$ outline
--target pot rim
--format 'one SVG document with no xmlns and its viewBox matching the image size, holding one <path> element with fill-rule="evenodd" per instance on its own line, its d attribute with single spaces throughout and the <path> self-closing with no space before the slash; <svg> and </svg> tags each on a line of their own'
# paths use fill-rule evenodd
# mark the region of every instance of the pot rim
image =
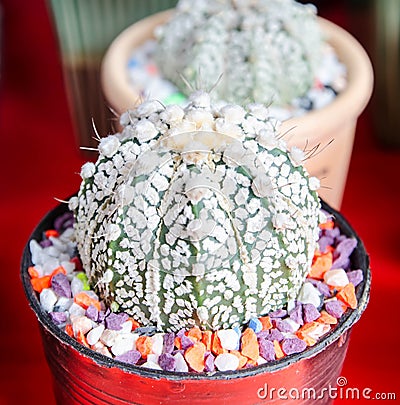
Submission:
<svg viewBox="0 0 400 405">
<path fill-rule="evenodd" d="M 322 208 L 334 216 L 336 222 L 343 233 L 357 239 L 357 246 L 352 255 L 353 260 L 357 261 L 357 266 L 363 270 L 364 281 L 355 288 L 359 306 L 354 310 L 348 309 L 340 319 L 336 327 L 313 346 L 300 353 L 289 355 L 281 359 L 250 368 L 232 371 L 208 373 L 187 373 L 148 369 L 118 361 L 96 352 L 84 346 L 61 330 L 58 326 L 53 323 L 49 315 L 41 309 L 37 295 L 32 287 L 27 269 L 32 264 L 29 243 L 33 239 L 40 240 L 44 231 L 48 229 L 57 217 L 68 211 L 68 207 L 65 203 L 59 205 L 48 213 L 39 223 L 31 234 L 23 251 L 20 273 L 24 291 L 29 303 L 37 318 L 40 325 L 63 345 L 69 345 L 81 355 L 92 360 L 99 366 L 109 368 L 119 368 L 124 372 L 154 379 L 167 379 L 171 381 L 194 380 L 226 380 L 249 377 L 260 374 L 276 372 L 288 367 L 296 362 L 316 356 L 328 346 L 336 341 L 345 333 L 359 320 L 369 301 L 371 278 L 369 263 L 369 258 L 363 243 L 354 230 L 342 215 L 322 201 Z"/>
<path fill-rule="evenodd" d="M 306 134 L 309 140 L 318 137 L 322 121 L 326 130 L 330 132 L 335 130 L 344 117 L 349 120 L 355 120 L 365 108 L 371 96 L 373 87 L 373 74 L 372 65 L 366 52 L 360 43 L 348 32 L 339 26 L 321 17 L 317 18 L 327 41 L 336 51 L 340 60 L 344 63 L 347 69 L 347 84 L 345 89 L 327 106 L 317 110 L 311 111 L 299 117 L 291 118 L 282 123 L 282 134 L 291 129 L 296 128 L 294 136 L 298 137 Z M 132 109 L 140 100 L 139 94 L 135 92 L 127 76 L 126 67 L 133 49 L 150 38 L 154 38 L 154 28 L 166 22 L 173 15 L 174 9 L 170 9 L 147 17 L 133 24 L 116 37 L 107 50 L 103 58 L 101 68 L 101 83 L 104 95 L 112 108 L 119 114 L 130 108 Z"/>
</svg>

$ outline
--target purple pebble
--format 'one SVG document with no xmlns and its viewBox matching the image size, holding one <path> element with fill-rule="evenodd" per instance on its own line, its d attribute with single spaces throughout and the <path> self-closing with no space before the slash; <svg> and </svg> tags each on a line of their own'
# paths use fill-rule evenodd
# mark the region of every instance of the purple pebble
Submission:
<svg viewBox="0 0 400 405">
<path fill-rule="evenodd" d="M 194 343 L 190 338 L 185 335 L 182 335 L 181 340 L 181 346 L 183 350 L 185 350 L 194 345 Z"/>
<path fill-rule="evenodd" d="M 295 330 L 293 330 L 293 326 L 285 319 L 286 320 L 277 319 L 275 325 L 276 323 L 276 328 L 280 331 L 286 333 L 291 333 Z"/>
<path fill-rule="evenodd" d="M 274 311 L 269 314 L 270 318 L 281 318 L 287 315 L 287 311 L 283 309 L 281 309 Z"/>
<path fill-rule="evenodd" d="M 320 252 L 325 253 L 328 246 L 330 246 L 334 243 L 334 239 L 333 237 L 325 236 L 321 236 L 318 241 L 319 247 Z"/>
<path fill-rule="evenodd" d="M 260 356 L 266 360 L 269 361 L 275 360 L 275 351 L 273 342 L 270 341 L 266 339 L 260 339 L 259 342 L 259 348 Z"/>
<path fill-rule="evenodd" d="M 180 338 L 182 338 L 183 335 L 185 335 L 185 329 L 181 329 L 177 332 L 176 336 Z"/>
<path fill-rule="evenodd" d="M 318 291 L 326 297 L 326 298 L 331 297 L 331 292 L 329 287 L 326 283 L 322 282 L 319 282 L 317 285 L 317 287 Z"/>
<path fill-rule="evenodd" d="M 87 309 L 85 315 L 90 319 L 96 323 L 99 317 L 99 312 L 97 308 L 93 305 L 90 305 Z"/>
<path fill-rule="evenodd" d="M 213 354 L 210 353 L 206 358 L 205 363 L 205 370 L 206 372 L 210 372 L 215 371 L 215 367 L 214 362 L 215 358 Z"/>
<path fill-rule="evenodd" d="M 355 287 L 359 285 L 363 280 L 364 279 L 362 270 L 358 269 L 358 270 L 349 271 L 347 274 L 349 280 Z"/>
<path fill-rule="evenodd" d="M 101 310 L 98 315 L 98 319 L 97 322 L 100 323 L 104 323 L 105 320 L 110 313 L 111 312 L 110 309 L 105 310 L 107 311 Z"/>
<path fill-rule="evenodd" d="M 71 298 L 72 294 L 71 290 L 71 286 L 67 276 L 62 273 L 57 273 L 59 274 L 54 275 L 51 280 L 51 286 L 53 290 L 58 296 L 62 297 Z"/>
<path fill-rule="evenodd" d="M 117 356 L 115 356 L 115 360 L 131 364 L 137 364 L 137 363 L 141 358 L 141 354 L 139 351 L 135 350 L 131 350 L 127 352 Z"/>
<path fill-rule="evenodd" d="M 319 318 L 320 317 L 320 313 L 314 305 L 310 303 L 307 303 L 303 305 L 303 317 L 304 323 L 308 323 L 313 321 Z"/>
<path fill-rule="evenodd" d="M 343 315 L 344 311 L 344 310 L 341 303 L 340 302 L 336 300 L 332 300 L 325 303 L 325 309 L 328 314 L 338 319 Z"/>
<path fill-rule="evenodd" d="M 65 312 L 50 312 L 49 314 L 52 320 L 56 325 L 60 325 L 66 322 L 67 320 L 67 316 Z"/>
<path fill-rule="evenodd" d="M 302 304 L 300 303 L 296 303 L 296 305 L 290 313 L 289 315 L 290 319 L 300 325 L 303 325 L 303 317 Z"/>
<path fill-rule="evenodd" d="M 325 236 L 330 238 L 335 239 L 340 236 L 340 229 L 337 227 L 332 228 L 334 229 L 325 229 L 323 232 L 323 236 Z"/>
<path fill-rule="evenodd" d="M 294 337 L 295 338 L 288 338 L 283 340 L 282 345 L 282 349 L 285 354 L 288 355 L 296 353 L 300 353 L 306 349 L 307 345 L 304 341 L 298 338 Z"/>
<path fill-rule="evenodd" d="M 269 341 L 273 341 L 276 340 L 280 342 L 281 341 L 284 339 L 284 335 L 277 329 L 272 329 L 271 328 L 270 333 L 267 337 L 267 338 Z"/>
<path fill-rule="evenodd" d="M 172 332 L 168 333 L 165 333 L 163 337 L 163 353 L 172 353 L 174 349 L 174 346 L 175 334 Z"/>
<path fill-rule="evenodd" d="M 258 339 L 263 339 L 267 338 L 267 337 L 269 334 L 269 330 L 263 330 L 259 332 L 256 335 Z"/>
<path fill-rule="evenodd" d="M 110 313 L 106 319 L 105 318 L 106 328 L 108 329 L 117 331 L 122 329 L 122 324 L 128 320 L 129 316 L 125 313 L 120 313 L 118 314 L 114 313 Z"/>
<path fill-rule="evenodd" d="M 72 226 L 73 224 L 74 218 L 73 220 L 73 215 L 71 212 L 67 212 L 62 215 L 56 218 L 54 222 L 54 229 L 58 231 L 59 232 L 61 232 L 67 228 Z"/>
<path fill-rule="evenodd" d="M 176 360 L 171 353 L 164 353 L 160 355 L 158 359 L 158 363 L 161 368 L 166 371 L 174 371 L 176 366 Z"/>
<path fill-rule="evenodd" d="M 53 245 L 53 244 L 50 239 L 42 239 L 44 240 L 40 241 L 40 246 L 43 248 L 48 247 Z"/>
</svg>

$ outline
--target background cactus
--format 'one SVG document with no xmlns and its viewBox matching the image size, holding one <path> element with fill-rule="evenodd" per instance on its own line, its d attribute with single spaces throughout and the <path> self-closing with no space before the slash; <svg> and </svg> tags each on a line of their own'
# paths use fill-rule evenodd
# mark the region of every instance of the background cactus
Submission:
<svg viewBox="0 0 400 405">
<path fill-rule="evenodd" d="M 294 98 L 303 96 L 312 86 L 314 82 L 316 69 L 321 60 L 322 37 L 316 17 L 315 6 L 299 4 L 293 0 L 201 0 L 194 2 L 190 0 L 181 0 L 178 4 L 176 13 L 166 25 L 159 28 L 156 34 L 158 41 L 156 56 L 160 70 L 167 79 L 175 83 L 181 91 L 187 94 L 190 90 L 182 80 L 182 76 L 193 85 L 200 83 L 201 87 L 212 89 L 222 73 L 222 80 L 213 91 L 214 98 L 240 104 L 253 101 L 278 105 L 289 104 Z"/>
<path fill-rule="evenodd" d="M 157 101 L 148 101 L 122 115 L 123 132 L 101 139 L 99 146 L 100 155 L 96 163 L 86 163 L 80 171 L 83 179 L 78 196 L 69 200 L 76 217 L 76 235 L 80 256 L 91 283 L 113 308 L 126 312 L 145 325 L 151 324 L 164 331 L 174 331 L 193 325 L 216 329 L 241 325 L 252 317 L 265 314 L 282 307 L 289 300 L 295 299 L 308 271 L 317 244 L 320 204 L 316 192 L 318 180 L 309 177 L 301 164 L 305 154 L 297 148 L 287 151 L 285 143 L 278 135 L 278 123 L 268 117 L 268 110 L 260 104 L 251 104 L 244 108 L 234 105 L 226 105 L 220 108 L 210 105 L 210 95 L 201 91 L 191 95 L 189 106 L 183 109 L 175 105 L 165 107 Z"/>
</svg>

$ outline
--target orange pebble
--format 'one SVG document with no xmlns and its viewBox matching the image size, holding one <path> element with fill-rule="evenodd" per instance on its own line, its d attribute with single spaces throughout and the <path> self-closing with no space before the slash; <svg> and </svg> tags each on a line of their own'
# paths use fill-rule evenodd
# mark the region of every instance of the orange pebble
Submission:
<svg viewBox="0 0 400 405">
<path fill-rule="evenodd" d="M 264 316 L 266 317 L 262 317 L 258 318 L 262 325 L 262 330 L 268 330 L 272 328 L 272 324 L 271 320 L 269 316 Z"/>
<path fill-rule="evenodd" d="M 259 357 L 259 345 L 257 340 L 257 336 L 253 329 L 249 328 L 248 328 L 242 333 L 241 340 L 241 351 L 242 355 L 243 355 L 257 362 L 257 361 Z"/>
<path fill-rule="evenodd" d="M 196 342 L 195 344 L 187 349 L 184 354 L 185 359 L 190 367 L 192 369 L 198 372 L 200 372 L 204 371 L 205 364 L 205 360 L 204 357 L 206 352 L 206 348 L 204 344 L 200 342 Z"/>
<path fill-rule="evenodd" d="M 152 350 L 152 341 L 151 337 L 147 336 L 141 336 L 137 339 L 136 344 L 136 348 L 141 354 L 143 359 L 146 359 L 149 354 L 151 354 Z"/>
<path fill-rule="evenodd" d="M 75 337 L 74 336 L 73 328 L 71 324 L 67 324 L 65 328 L 65 332 L 71 337 Z"/>
<path fill-rule="evenodd" d="M 274 340 L 273 342 L 275 353 L 276 358 L 279 359 L 283 358 L 286 355 L 283 352 L 279 343 L 277 340 Z"/>
<path fill-rule="evenodd" d="M 201 342 L 205 345 L 207 351 L 211 351 L 212 333 L 211 331 L 207 330 L 205 331 L 203 331 L 202 334 Z"/>
<path fill-rule="evenodd" d="M 337 298 L 340 300 L 349 307 L 353 309 L 357 308 L 357 303 L 358 305 L 357 298 L 355 292 L 355 288 L 354 284 L 350 283 L 349 283 L 337 294 Z"/>
<path fill-rule="evenodd" d="M 334 222 L 333 220 L 329 220 L 319 225 L 320 229 L 333 229 L 334 227 Z"/>
<path fill-rule="evenodd" d="M 333 257 L 332 252 L 327 251 L 329 252 L 325 253 L 322 253 L 314 257 L 313 263 L 311 267 L 311 269 L 308 275 L 308 277 L 314 278 L 317 279 L 323 279 L 325 273 L 332 267 Z"/>
<path fill-rule="evenodd" d="M 333 325 L 337 324 L 337 318 L 334 317 L 329 314 L 325 311 L 323 311 L 325 310 L 321 311 L 321 315 L 317 320 L 317 322 L 324 323 L 324 324 Z"/>
<path fill-rule="evenodd" d="M 242 355 L 239 351 L 235 350 L 230 350 L 232 351 L 228 352 L 236 356 L 239 360 L 239 364 L 238 369 L 240 369 L 244 367 L 247 363 L 248 362 L 248 358 Z"/>
<path fill-rule="evenodd" d="M 132 325 L 132 331 L 136 330 L 139 326 L 140 328 L 140 324 L 137 321 L 130 317 L 129 316 L 128 321 L 131 321 Z"/>
<path fill-rule="evenodd" d="M 78 331 L 76 338 L 77 341 L 83 345 L 89 348 L 90 348 L 90 345 L 89 345 L 85 336 L 82 331 Z"/>
<path fill-rule="evenodd" d="M 317 342 L 318 341 L 308 335 L 303 335 L 305 336 L 301 339 L 308 345 L 306 346 L 312 346 L 316 344 Z"/>
<path fill-rule="evenodd" d="M 304 339 L 308 334 L 316 329 L 320 324 L 321 323 L 317 322 L 313 321 L 305 324 L 296 332 L 296 334 L 300 339 Z"/>
<path fill-rule="evenodd" d="M 61 273 L 65 275 L 67 274 L 66 269 L 65 271 L 64 267 L 60 266 L 58 267 L 51 273 L 51 277 L 55 276 L 57 274 Z"/>
<path fill-rule="evenodd" d="M 181 350 L 182 346 L 181 342 L 181 338 L 179 337 L 175 337 L 174 342 L 174 346 L 179 350 Z"/>
<path fill-rule="evenodd" d="M 187 336 L 191 338 L 194 341 L 201 341 L 202 337 L 202 333 L 199 327 L 193 327 L 187 332 Z"/>
<path fill-rule="evenodd" d="M 50 274 L 45 276 L 33 278 L 29 281 L 31 281 L 31 284 L 34 290 L 39 293 L 42 292 L 43 289 L 50 288 L 51 284 L 51 278 Z"/>
<path fill-rule="evenodd" d="M 99 301 L 91 297 L 83 291 L 77 294 L 76 294 L 74 298 L 74 302 L 83 308 L 86 309 L 91 305 L 95 306 L 100 312 L 101 308 L 100 303 Z"/>
<path fill-rule="evenodd" d="M 35 268 L 34 266 L 30 266 L 29 268 L 28 266 L 28 274 L 29 274 L 31 278 L 35 278 L 39 277 L 39 273 L 38 272 Z"/>
<path fill-rule="evenodd" d="M 50 238 L 51 236 L 55 237 L 59 237 L 59 232 L 55 231 L 57 230 L 51 229 L 46 231 L 45 232 L 45 236 L 46 238 Z"/>
<path fill-rule="evenodd" d="M 220 340 L 217 334 L 217 332 L 215 332 L 212 334 L 211 343 L 211 350 L 213 354 L 217 355 L 221 354 L 226 353 L 226 349 L 223 348 L 221 344 Z"/>
</svg>

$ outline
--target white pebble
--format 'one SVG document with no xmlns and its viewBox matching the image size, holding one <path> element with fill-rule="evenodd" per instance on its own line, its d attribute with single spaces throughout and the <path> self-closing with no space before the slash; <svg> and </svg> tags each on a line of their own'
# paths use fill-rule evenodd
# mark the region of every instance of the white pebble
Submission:
<svg viewBox="0 0 400 405">
<path fill-rule="evenodd" d="M 119 334 L 117 335 L 114 343 L 111 348 L 111 352 L 116 356 L 121 355 L 133 349 L 134 347 L 135 342 L 135 338 L 133 334 L 128 333 L 126 334 Z"/>
<path fill-rule="evenodd" d="M 69 310 L 73 303 L 73 299 L 71 298 L 64 297 L 60 297 L 57 302 L 56 305 L 59 311 L 63 312 Z M 82 313 L 81 315 L 83 315 Z"/>
<path fill-rule="evenodd" d="M 160 355 L 162 354 L 163 346 L 163 334 L 159 333 L 157 333 L 151 337 L 152 343 L 152 353 L 157 354 L 155 355 Z"/>
<path fill-rule="evenodd" d="M 266 361 L 263 357 L 259 356 L 259 358 L 257 360 L 257 365 L 259 365 L 267 363 L 267 359 Z"/>
<path fill-rule="evenodd" d="M 75 263 L 74 263 L 70 261 L 62 261 L 61 264 L 62 267 L 66 270 L 67 274 L 68 274 L 72 273 L 75 269 Z"/>
<path fill-rule="evenodd" d="M 315 329 L 308 333 L 308 336 L 316 340 L 317 340 L 331 330 L 331 329 L 330 325 L 322 324 L 321 322 Z"/>
<path fill-rule="evenodd" d="M 91 330 L 89 332 L 86 337 L 89 344 L 92 345 L 96 344 L 99 340 L 105 328 L 104 325 L 101 324 Z"/>
<path fill-rule="evenodd" d="M 47 312 L 52 312 L 55 305 L 58 299 L 57 296 L 52 289 L 48 288 L 41 290 L 40 297 L 40 304 L 43 310 Z"/>
<path fill-rule="evenodd" d="M 72 295 L 74 296 L 83 291 L 83 284 L 81 280 L 76 277 L 74 277 L 71 282 L 71 287 Z"/>
<path fill-rule="evenodd" d="M 112 356 L 108 349 L 102 342 L 99 341 L 93 345 L 92 348 L 93 350 L 106 356 L 111 358 Z"/>
<path fill-rule="evenodd" d="M 238 349 L 239 341 L 239 336 L 237 332 L 235 330 L 231 329 L 227 329 L 223 330 L 218 330 L 217 335 L 220 340 L 221 345 L 224 349 L 229 350 L 236 350 Z"/>
<path fill-rule="evenodd" d="M 129 320 L 121 324 L 121 329 L 119 331 L 120 334 L 130 333 L 132 330 L 132 322 L 133 321 Z"/>
<path fill-rule="evenodd" d="M 218 355 L 215 360 L 214 363 L 216 367 L 219 371 L 226 371 L 235 370 L 238 368 L 239 364 L 239 359 L 235 355 L 228 353 L 225 353 Z"/>
<path fill-rule="evenodd" d="M 176 362 L 175 367 L 175 371 L 184 372 L 188 372 L 188 366 L 183 356 L 180 352 L 177 352 L 174 356 Z"/>
<path fill-rule="evenodd" d="M 301 288 L 297 298 L 297 301 L 303 304 L 310 303 L 308 304 L 312 304 L 317 308 L 319 308 L 321 304 L 321 296 L 319 292 L 311 283 L 307 282 L 303 284 L 302 288 Z"/>
<path fill-rule="evenodd" d="M 85 315 L 85 310 L 80 306 L 74 302 L 73 302 L 70 307 L 68 311 L 70 315 L 70 317 L 77 316 L 81 316 Z"/>
<path fill-rule="evenodd" d="M 100 338 L 100 341 L 107 346 L 113 346 L 114 342 L 115 343 L 117 335 L 118 335 L 116 331 L 108 329 L 105 329 L 102 334 Z"/>
<path fill-rule="evenodd" d="M 159 355 L 152 353 L 154 354 L 149 354 L 147 357 L 147 361 L 154 363 L 158 363 L 158 361 Z"/>
<path fill-rule="evenodd" d="M 143 367 L 156 370 L 162 370 L 162 368 L 156 363 L 150 361 L 146 361 L 141 367 Z"/>
<path fill-rule="evenodd" d="M 77 336 L 79 332 L 83 333 L 85 335 L 92 329 L 93 325 L 92 321 L 87 317 L 85 316 L 80 316 L 76 317 L 71 317 L 72 326 L 74 333 L 75 336 Z"/>
<path fill-rule="evenodd" d="M 346 286 L 349 282 L 349 281 L 348 277 L 344 269 L 334 269 L 327 271 L 324 275 L 324 280 L 327 285 L 334 287 L 342 287 Z"/>
</svg>

